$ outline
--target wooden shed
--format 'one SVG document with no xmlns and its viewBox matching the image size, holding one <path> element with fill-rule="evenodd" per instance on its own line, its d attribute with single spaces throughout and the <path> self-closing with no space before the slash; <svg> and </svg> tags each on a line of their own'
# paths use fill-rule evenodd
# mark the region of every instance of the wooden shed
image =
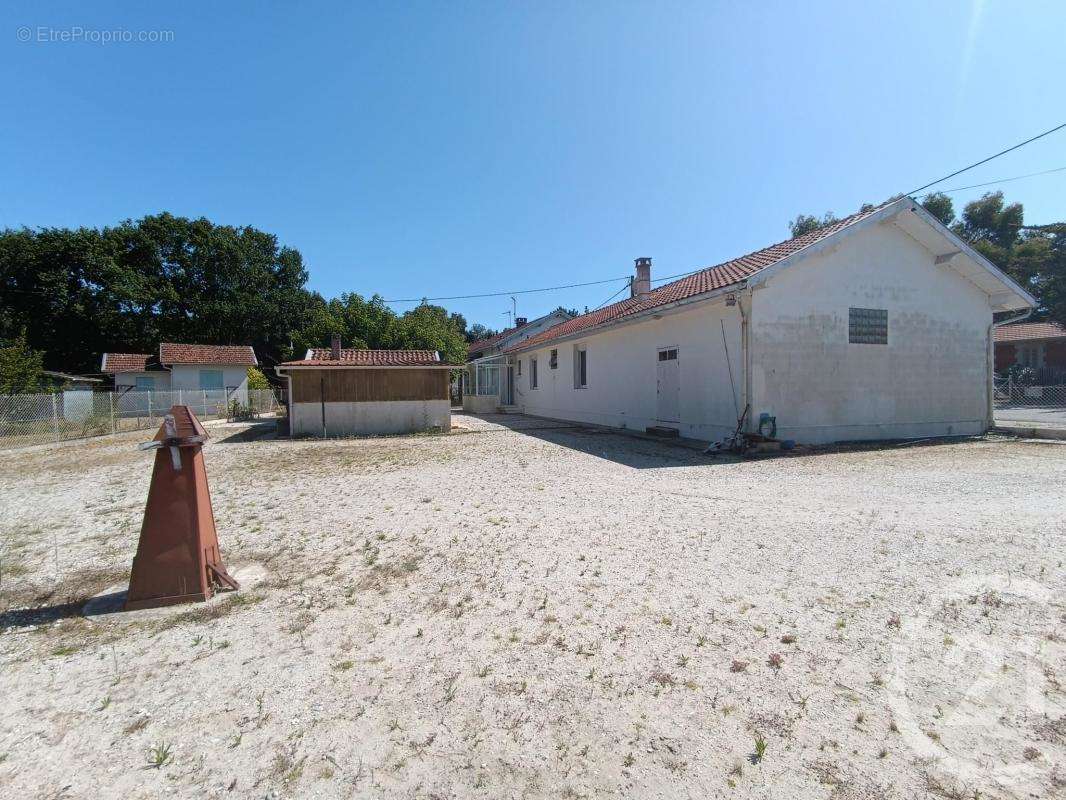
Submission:
<svg viewBox="0 0 1066 800">
<path fill-rule="evenodd" d="M 276 367 L 277 374 L 286 379 L 288 387 L 288 407 L 291 435 L 327 437 L 400 433 L 437 429 L 450 430 L 449 372 L 456 366 L 441 362 L 439 352 L 427 350 L 370 350 L 342 349 L 336 337 L 331 348 L 308 350 L 304 359 L 282 363 Z"/>
</svg>

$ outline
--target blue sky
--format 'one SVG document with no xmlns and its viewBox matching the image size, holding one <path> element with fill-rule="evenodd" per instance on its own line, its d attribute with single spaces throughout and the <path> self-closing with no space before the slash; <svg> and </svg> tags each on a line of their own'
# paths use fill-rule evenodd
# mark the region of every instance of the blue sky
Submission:
<svg viewBox="0 0 1066 800">
<path fill-rule="evenodd" d="M 799 213 L 844 212 L 913 188 L 1066 120 L 1064 97 L 1066 4 L 1049 2 L 856 2 L 801 3 L 504 2 L 163 4 L 137 3 L 6 3 L 0 33 L 0 65 L 6 78 L 5 123 L 0 129 L 0 226 L 98 226 L 161 211 L 268 230 L 304 254 L 313 287 L 328 296 L 347 291 L 403 298 L 531 288 L 629 275 L 635 256 L 654 257 L 653 278 L 711 265 L 787 237 L 787 221 Z M 1065 130 L 944 184 L 952 188 L 1066 165 Z M 1028 222 L 1064 219 L 1065 172 L 1006 184 L 1007 197 L 1024 202 Z M 533 317 L 558 305 L 596 307 L 622 282 L 556 293 L 518 296 L 518 314 Z M 79 27 L 84 31 L 171 31 L 168 43 L 39 41 Z M 509 298 L 443 302 L 472 321 L 501 326 Z M 986 189 L 955 193 L 957 208 Z"/>
</svg>

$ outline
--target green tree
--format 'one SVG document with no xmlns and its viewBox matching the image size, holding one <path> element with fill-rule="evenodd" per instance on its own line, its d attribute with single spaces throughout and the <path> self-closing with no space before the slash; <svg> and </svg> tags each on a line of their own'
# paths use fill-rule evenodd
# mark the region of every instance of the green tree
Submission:
<svg viewBox="0 0 1066 800">
<path fill-rule="evenodd" d="M 265 390 L 271 387 L 263 371 L 255 367 L 249 367 L 247 370 L 247 388 L 251 390 Z"/>
<path fill-rule="evenodd" d="M 937 192 L 927 195 L 922 199 L 921 204 L 926 210 L 940 221 L 944 226 L 951 226 L 955 219 L 955 213 L 952 199 L 944 193 Z"/>
<path fill-rule="evenodd" d="M 793 220 L 789 222 L 789 226 L 792 238 L 796 238 L 833 223 L 840 221 L 833 213 L 827 211 L 821 219 L 811 215 L 800 214 Z"/>
<path fill-rule="evenodd" d="M 30 348 L 23 332 L 16 338 L 5 343 L 0 349 L 0 394 L 34 393 L 40 391 L 42 385 L 43 353 Z"/>
</svg>

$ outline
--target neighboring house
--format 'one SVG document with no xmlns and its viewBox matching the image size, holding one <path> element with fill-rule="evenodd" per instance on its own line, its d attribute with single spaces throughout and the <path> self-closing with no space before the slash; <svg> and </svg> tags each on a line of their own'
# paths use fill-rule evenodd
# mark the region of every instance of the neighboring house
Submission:
<svg viewBox="0 0 1066 800">
<path fill-rule="evenodd" d="M 128 392 L 194 390 L 207 391 L 227 401 L 237 400 L 247 404 L 247 369 L 258 364 L 253 349 L 249 346 L 160 343 L 158 354 L 106 353 L 102 356 L 101 372 L 113 375 L 116 393 L 124 394 Z"/>
<path fill-rule="evenodd" d="M 993 313 L 1026 310 L 1035 305 L 1034 298 L 912 200 L 901 198 L 809 233 L 652 289 L 650 259 L 638 259 L 630 298 L 553 327 L 506 349 L 516 360 L 516 405 L 525 414 L 641 430 L 665 426 L 687 437 L 714 441 L 733 433 L 742 417 L 745 431 L 758 431 L 763 414 L 776 419 L 777 436 L 809 443 L 983 433 L 992 423 Z"/>
<path fill-rule="evenodd" d="M 1066 326 L 1053 322 L 1037 322 L 1010 324 L 997 327 L 995 333 L 995 370 L 1004 371 L 1016 365 L 1031 368 L 1038 373 L 1049 377 L 1066 376 Z"/>
<path fill-rule="evenodd" d="M 302 360 L 284 362 L 275 368 L 277 374 L 287 381 L 288 392 L 290 434 L 326 437 L 402 433 L 433 429 L 450 430 L 451 399 L 449 389 L 450 371 L 458 366 L 442 363 L 438 352 L 427 350 L 361 350 L 341 348 L 339 337 L 334 337 L 331 348 L 309 349 Z"/>
<path fill-rule="evenodd" d="M 516 318 L 516 325 L 493 336 L 469 343 L 467 365 L 463 372 L 463 410 L 475 413 L 489 413 L 514 403 L 514 360 L 503 353 L 505 349 L 572 318 L 571 314 L 561 308 L 531 321 L 521 317 Z"/>
</svg>

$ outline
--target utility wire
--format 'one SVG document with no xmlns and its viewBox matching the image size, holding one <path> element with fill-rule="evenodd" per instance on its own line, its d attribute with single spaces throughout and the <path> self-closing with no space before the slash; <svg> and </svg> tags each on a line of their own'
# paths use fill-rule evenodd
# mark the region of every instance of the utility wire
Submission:
<svg viewBox="0 0 1066 800">
<path fill-rule="evenodd" d="M 938 193 L 949 193 L 984 187 L 1018 180 L 1043 175 L 1059 172 L 1066 170 L 1066 166 L 1033 173 L 976 184 L 968 186 L 937 190 Z"/>
<path fill-rule="evenodd" d="M 631 283 L 627 282 L 620 290 L 616 292 L 604 301 L 599 305 L 592 310 L 596 311 L 610 304 L 612 300 L 631 286 Z"/>
<path fill-rule="evenodd" d="M 1054 128 L 1039 134 L 988 157 L 931 182 L 905 193 L 907 195 L 914 195 L 921 191 L 988 162 L 1005 154 L 1018 149 L 1028 144 L 1051 134 L 1066 127 L 1066 123 L 1062 123 Z"/>
<path fill-rule="evenodd" d="M 622 280 L 629 280 L 629 276 L 621 276 L 616 278 L 557 286 L 524 290 L 495 292 L 458 296 L 436 297 L 426 297 L 390 300 L 383 300 L 385 304 L 416 302 L 442 301 L 449 300 L 472 299 L 544 292 L 604 284 Z"/>
</svg>

